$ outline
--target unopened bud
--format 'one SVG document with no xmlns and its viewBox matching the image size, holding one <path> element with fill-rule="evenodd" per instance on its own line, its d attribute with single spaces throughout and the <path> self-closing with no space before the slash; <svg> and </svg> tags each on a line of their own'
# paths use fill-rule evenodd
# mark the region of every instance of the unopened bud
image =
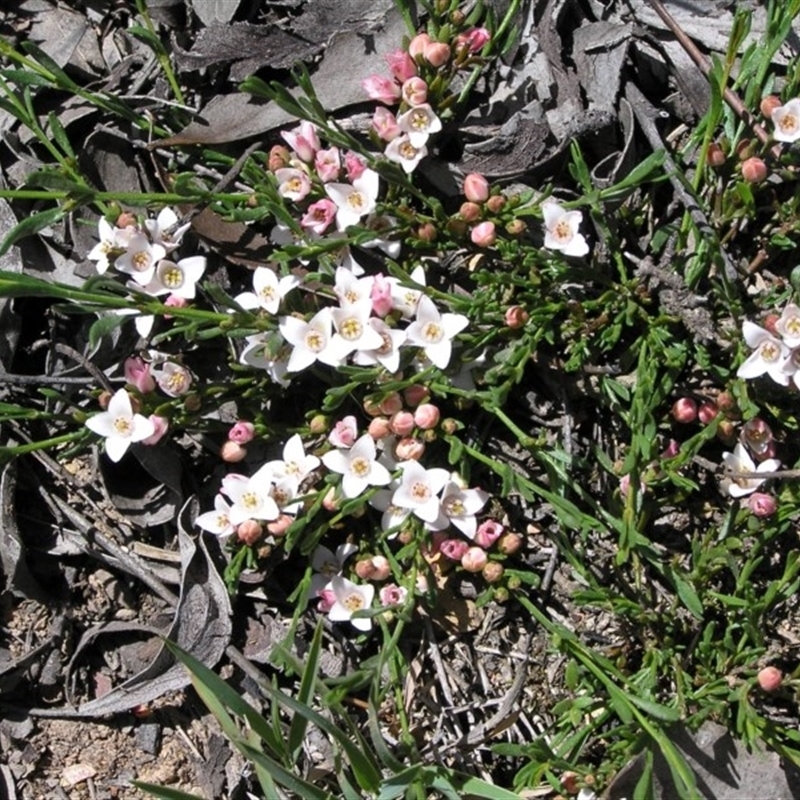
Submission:
<svg viewBox="0 0 800 800">
<path fill-rule="evenodd" d="M 708 424 L 716 418 L 719 412 L 717 405 L 715 403 L 708 401 L 704 401 L 699 405 L 697 415 L 698 413 L 698 419 L 704 424 Z"/>
<path fill-rule="evenodd" d="M 425 223 L 417 228 L 417 238 L 426 242 L 434 242 L 437 237 L 437 231 L 435 226 L 431 223 Z"/>
<path fill-rule="evenodd" d="M 403 397 L 407 406 L 414 407 L 420 404 L 430 396 L 430 392 L 428 388 L 420 384 L 413 384 L 403 389 Z"/>
<path fill-rule="evenodd" d="M 290 154 L 288 148 L 283 145 L 275 144 L 270 151 L 268 161 L 268 167 L 269 171 L 274 172 L 277 170 L 288 166 L 290 161 Z"/>
<path fill-rule="evenodd" d="M 480 206 L 474 202 L 468 201 L 460 205 L 459 213 L 462 219 L 467 222 L 474 222 L 481 218 L 482 212 Z"/>
<path fill-rule="evenodd" d="M 501 194 L 490 196 L 486 202 L 487 208 L 493 213 L 499 213 L 505 207 L 507 200 L 505 196 Z"/>
<path fill-rule="evenodd" d="M 757 677 L 758 683 L 761 689 L 766 692 L 774 692 L 781 687 L 783 679 L 783 673 L 777 668 L 773 666 L 767 666 L 760 670 Z"/>
<path fill-rule="evenodd" d="M 761 114 L 767 119 L 771 119 L 774 109 L 780 107 L 782 104 L 780 98 L 774 95 L 770 95 L 765 97 L 761 100 L 760 107 Z"/>
<path fill-rule="evenodd" d="M 406 437 L 397 442 L 394 449 L 394 454 L 398 461 L 419 460 L 425 452 L 425 443 L 411 437 Z"/>
<path fill-rule="evenodd" d="M 511 555 L 517 552 L 521 549 L 523 542 L 523 538 L 520 534 L 512 532 L 506 532 L 497 540 L 497 548 L 500 553 L 507 555 Z"/>
<path fill-rule="evenodd" d="M 495 583 L 501 580 L 504 574 L 504 568 L 502 564 L 496 561 L 490 561 L 482 568 L 482 574 L 487 583 Z"/>
<path fill-rule="evenodd" d="M 320 414 L 316 414 L 309 422 L 309 432 L 313 435 L 320 435 L 329 431 L 330 421 L 326 415 Z"/>
<path fill-rule="evenodd" d="M 277 519 L 268 523 L 266 527 L 268 532 L 274 536 L 279 537 L 284 536 L 294 520 L 293 517 L 287 514 L 280 514 Z"/>
<path fill-rule="evenodd" d="M 758 183 L 764 180 L 768 174 L 768 169 L 766 164 L 762 159 L 755 157 L 750 157 L 742 163 L 742 176 L 744 180 L 750 183 Z"/>
<path fill-rule="evenodd" d="M 488 562 L 488 558 L 487 554 L 482 548 L 473 546 L 468 548 L 462 557 L 461 562 L 461 566 L 467 571 L 475 573 L 481 572 Z"/>
<path fill-rule="evenodd" d="M 675 401 L 672 408 L 672 416 L 677 422 L 684 423 L 690 423 L 696 420 L 698 413 L 697 404 L 692 398 L 684 397 Z"/>
<path fill-rule="evenodd" d="M 527 311 L 522 307 L 518 305 L 513 305 L 508 308 L 504 315 L 505 324 L 512 329 L 518 329 L 524 327 L 528 322 L 530 317 Z"/>
<path fill-rule="evenodd" d="M 263 535 L 263 529 L 258 521 L 250 519 L 239 524 L 236 529 L 237 538 L 243 543 L 249 545 L 255 544 Z"/>
<path fill-rule="evenodd" d="M 707 163 L 714 168 L 721 168 L 726 162 L 726 156 L 723 149 L 718 143 L 713 142 L 709 144 L 707 151 Z"/>
<path fill-rule="evenodd" d="M 379 402 L 380 413 L 391 416 L 403 409 L 403 400 L 401 395 L 397 392 L 392 392 Z"/>
<path fill-rule="evenodd" d="M 220 448 L 220 458 L 227 463 L 236 463 L 241 461 L 247 456 L 247 449 L 242 445 L 232 440 L 227 440 Z"/>
<path fill-rule="evenodd" d="M 508 234 L 512 236 L 520 236 L 527 228 L 527 223 L 523 220 L 519 218 L 515 218 L 505 225 L 505 229 Z"/>
<path fill-rule="evenodd" d="M 489 184 L 485 177 L 477 173 L 470 173 L 465 178 L 463 186 L 463 192 L 468 201 L 477 204 L 486 202 L 489 197 Z"/>
</svg>

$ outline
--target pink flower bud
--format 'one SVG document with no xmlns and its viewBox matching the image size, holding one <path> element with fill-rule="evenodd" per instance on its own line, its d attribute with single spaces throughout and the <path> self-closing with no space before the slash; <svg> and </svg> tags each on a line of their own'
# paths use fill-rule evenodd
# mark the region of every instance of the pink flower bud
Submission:
<svg viewBox="0 0 800 800">
<path fill-rule="evenodd" d="M 410 42 L 408 47 L 408 51 L 411 57 L 415 59 L 419 56 L 424 56 L 425 47 L 430 45 L 432 40 L 428 34 L 423 32 L 413 37 Z"/>
<path fill-rule="evenodd" d="M 317 597 L 319 601 L 317 608 L 320 613 L 328 613 L 337 600 L 332 588 L 325 588 L 317 591 Z"/>
<path fill-rule="evenodd" d="M 767 119 L 771 119 L 773 110 L 783 105 L 781 100 L 778 96 L 770 95 L 763 98 L 760 104 L 760 110 L 763 116 Z"/>
<path fill-rule="evenodd" d="M 295 519 L 287 514 L 280 514 L 276 520 L 269 522 L 266 527 L 268 532 L 275 537 L 280 537 L 284 536 Z"/>
<path fill-rule="evenodd" d="M 372 75 L 362 81 L 362 87 L 369 98 L 390 105 L 395 104 L 400 100 L 401 94 L 401 88 L 395 81 L 387 77 L 376 75 Z"/>
<path fill-rule="evenodd" d="M 411 106 L 418 106 L 424 104 L 427 100 L 428 87 L 426 82 L 420 77 L 412 77 L 403 83 L 402 90 L 402 98 Z"/>
<path fill-rule="evenodd" d="M 684 423 L 691 423 L 697 419 L 697 404 L 692 398 L 684 397 L 675 401 L 672 408 L 672 416 L 677 422 Z"/>
<path fill-rule="evenodd" d="M 315 414 L 309 422 L 309 432 L 313 435 L 320 435 L 328 431 L 329 427 L 329 418 L 323 414 Z"/>
<path fill-rule="evenodd" d="M 392 295 L 392 284 L 387 280 L 383 274 L 378 274 L 374 276 L 372 287 L 370 293 L 370 297 L 372 304 L 372 310 L 375 315 L 379 317 L 384 317 L 391 311 L 393 306 Z"/>
<path fill-rule="evenodd" d="M 466 47 L 470 52 L 474 53 L 480 51 L 491 38 L 490 34 L 486 28 L 474 28 L 458 36 L 456 41 L 459 48 Z"/>
<path fill-rule="evenodd" d="M 523 538 L 520 534 L 512 532 L 506 532 L 497 540 L 497 548 L 500 553 L 507 555 L 511 555 L 519 551 L 523 543 Z"/>
<path fill-rule="evenodd" d="M 406 437 L 397 442 L 394 449 L 394 454 L 397 460 L 401 461 L 412 460 L 418 460 L 424 454 L 425 448 L 425 444 L 411 437 Z"/>
<path fill-rule="evenodd" d="M 465 177 L 463 187 L 463 192 L 468 201 L 476 203 L 483 203 L 489 198 L 489 184 L 486 178 L 480 174 L 476 173 L 470 173 Z"/>
<path fill-rule="evenodd" d="M 489 247 L 495 243 L 496 239 L 496 233 L 495 224 L 490 221 L 485 221 L 475 226 L 472 230 L 470 236 L 472 242 L 476 245 L 482 247 Z"/>
<path fill-rule="evenodd" d="M 403 409 L 403 401 L 401 395 L 397 392 L 392 392 L 383 399 L 379 404 L 380 412 L 390 416 Z"/>
<path fill-rule="evenodd" d="M 708 424 L 714 420 L 718 415 L 719 411 L 715 403 L 708 401 L 703 401 L 698 408 L 698 419 L 704 424 Z"/>
<path fill-rule="evenodd" d="M 220 456 L 222 460 L 228 463 L 236 463 L 243 460 L 247 456 L 247 451 L 245 447 L 236 442 L 231 440 L 227 440 L 220 449 Z"/>
<path fill-rule="evenodd" d="M 387 142 L 391 141 L 400 134 L 400 127 L 394 114 L 383 106 L 378 106 L 373 114 L 372 127 L 380 139 Z"/>
<path fill-rule="evenodd" d="M 321 146 L 316 127 L 311 123 L 307 121 L 302 121 L 297 127 L 289 131 L 282 131 L 280 135 L 294 151 L 299 159 L 307 163 L 312 162 Z"/>
<path fill-rule="evenodd" d="M 390 418 L 390 428 L 395 435 L 402 436 L 408 436 L 413 430 L 415 426 L 414 416 L 411 412 L 405 411 L 399 411 Z"/>
<path fill-rule="evenodd" d="M 503 195 L 494 195 L 489 197 L 486 203 L 487 208 L 493 213 L 498 213 L 503 210 L 507 202 L 507 198 Z"/>
<path fill-rule="evenodd" d="M 288 148 L 283 145 L 274 145 L 270 150 L 268 160 L 268 167 L 269 171 L 274 172 L 278 169 L 284 168 L 289 165 L 291 157 Z"/>
<path fill-rule="evenodd" d="M 239 524 L 236 529 L 237 538 L 243 543 L 249 545 L 255 544 L 263 535 L 263 529 L 258 521 L 250 519 Z"/>
<path fill-rule="evenodd" d="M 390 53 L 386 54 L 385 59 L 392 75 L 400 84 L 417 75 L 417 67 L 411 55 L 407 52 L 403 50 L 398 50 Z"/>
<path fill-rule="evenodd" d="M 504 315 L 505 324 L 512 329 L 519 329 L 525 326 L 530 318 L 528 312 L 522 307 L 518 305 L 511 305 L 506 311 Z"/>
<path fill-rule="evenodd" d="M 130 212 L 121 212 L 116 221 L 116 226 L 119 228 L 134 228 L 137 224 L 135 215 Z"/>
<path fill-rule="evenodd" d="M 446 64 L 450 58 L 451 52 L 449 45 L 441 42 L 431 42 L 423 48 L 423 59 L 436 69 Z"/>
<path fill-rule="evenodd" d="M 429 430 L 435 428 L 438 424 L 440 420 L 440 411 L 438 407 L 431 403 L 423 403 L 417 407 L 414 413 L 414 422 L 421 430 Z"/>
<path fill-rule="evenodd" d="M 403 396 L 405 401 L 408 406 L 413 407 L 417 406 L 428 398 L 430 394 L 430 392 L 428 388 L 420 384 L 414 384 L 403 390 Z"/>
<path fill-rule="evenodd" d="M 478 527 L 474 538 L 475 544 L 483 548 L 488 548 L 500 537 L 505 528 L 499 523 L 493 520 L 486 520 Z"/>
<path fill-rule="evenodd" d="M 718 143 L 711 142 L 708 147 L 706 157 L 708 163 L 711 167 L 718 168 L 723 167 L 726 161 L 726 156 L 724 151 Z"/>
<path fill-rule="evenodd" d="M 486 553 L 481 547 L 474 546 L 468 548 L 461 560 L 461 566 L 467 571 L 475 573 L 481 572 L 488 562 L 488 557 Z"/>
<path fill-rule="evenodd" d="M 358 437 L 357 422 L 355 416 L 349 415 L 335 423 L 333 430 L 329 434 L 328 439 L 330 443 L 337 447 L 347 448 L 352 447 Z"/>
<path fill-rule="evenodd" d="M 482 575 L 485 581 L 490 584 L 498 582 L 502 579 L 504 572 L 504 568 L 502 564 L 496 561 L 490 561 L 482 568 Z"/>
<path fill-rule="evenodd" d="M 459 213 L 463 220 L 467 222 L 474 222 L 480 219 L 482 214 L 481 208 L 477 203 L 468 201 L 460 205 Z"/>
<path fill-rule="evenodd" d="M 228 431 L 228 439 L 239 444 L 246 444 L 254 439 L 255 431 L 255 427 L 251 422 L 240 420 Z"/>
<path fill-rule="evenodd" d="M 376 417 L 370 421 L 368 428 L 368 432 L 371 437 L 377 441 L 393 434 L 389 419 L 385 417 Z"/>
<path fill-rule="evenodd" d="M 660 458 L 665 459 L 669 459 L 677 456 L 680 451 L 679 443 L 674 439 L 670 439 L 665 449 L 660 453 Z"/>
<path fill-rule="evenodd" d="M 155 390 L 156 383 L 150 371 L 150 365 L 146 363 L 140 357 L 132 357 L 125 359 L 123 365 L 123 369 L 125 380 L 143 394 L 149 393 Z"/>
<path fill-rule="evenodd" d="M 337 511 L 339 507 L 339 501 L 334 487 L 330 487 L 323 498 L 322 506 L 326 511 L 333 512 Z"/>
<path fill-rule="evenodd" d="M 398 606 L 405 602 L 407 595 L 407 591 L 404 587 L 400 587 L 393 583 L 382 586 L 379 592 L 379 598 L 382 606 Z"/>
<path fill-rule="evenodd" d="M 357 562 L 355 566 L 355 571 L 359 578 L 364 580 L 384 581 L 391 575 L 391 568 L 389 562 L 384 556 L 377 555 L 369 558 L 362 559 Z"/>
<path fill-rule="evenodd" d="M 777 506 L 776 500 L 773 496 L 759 492 L 755 492 L 748 497 L 748 508 L 754 516 L 761 518 L 766 518 L 771 516 L 775 513 Z"/>
<path fill-rule="evenodd" d="M 186 308 L 189 304 L 189 299 L 172 294 L 171 294 L 164 300 L 164 306 L 175 308 Z M 172 315 L 164 313 L 164 319 L 172 319 Z"/>
<path fill-rule="evenodd" d="M 459 539 L 451 538 L 440 541 L 439 548 L 440 552 L 448 559 L 455 562 L 460 562 L 469 549 L 469 545 L 464 541 Z"/>
<path fill-rule="evenodd" d="M 154 445 L 165 435 L 169 427 L 169 422 L 167 418 L 156 415 L 149 415 L 150 420 L 154 426 L 154 432 L 148 437 L 141 441 L 143 445 Z"/>
<path fill-rule="evenodd" d="M 781 686 L 783 678 L 783 672 L 774 666 L 767 666 L 760 670 L 757 677 L 758 683 L 761 689 L 766 692 L 776 692 Z"/>
<path fill-rule="evenodd" d="M 359 155 L 352 151 L 347 151 L 345 154 L 345 167 L 347 178 L 351 183 L 359 178 L 367 167 L 366 161 Z"/>
<path fill-rule="evenodd" d="M 743 162 L 741 167 L 742 171 L 742 176 L 745 181 L 751 183 L 758 183 L 766 179 L 768 172 L 767 164 L 761 159 L 756 157 L 752 157 L 747 159 Z"/>
</svg>

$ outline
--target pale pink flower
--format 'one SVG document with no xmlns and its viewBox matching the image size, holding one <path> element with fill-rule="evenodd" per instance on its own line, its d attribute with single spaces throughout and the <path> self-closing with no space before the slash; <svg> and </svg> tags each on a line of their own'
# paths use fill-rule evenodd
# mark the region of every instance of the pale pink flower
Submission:
<svg viewBox="0 0 800 800">
<path fill-rule="evenodd" d="M 348 181 L 353 182 L 362 175 L 367 166 L 367 162 L 363 157 L 352 151 L 345 152 L 345 168 Z"/>
<path fill-rule="evenodd" d="M 456 43 L 459 48 L 464 47 L 468 48 L 470 52 L 474 53 L 482 50 L 486 43 L 490 40 L 491 36 L 487 29 L 482 27 L 472 29 L 459 35 L 456 39 Z"/>
<path fill-rule="evenodd" d="M 123 370 L 126 382 L 136 387 L 142 394 L 147 394 L 155 390 L 156 384 L 150 370 L 150 366 L 141 357 L 128 357 L 123 364 Z"/>
<path fill-rule="evenodd" d="M 142 440 L 142 444 L 150 446 L 157 444 L 166 434 L 169 428 L 169 420 L 166 418 L 152 413 L 148 418 L 154 427 L 154 432 L 148 437 Z"/>
<path fill-rule="evenodd" d="M 748 506 L 751 512 L 757 517 L 764 518 L 771 516 L 775 513 L 777 506 L 777 502 L 774 496 L 759 492 L 754 492 L 748 499 Z"/>
<path fill-rule="evenodd" d="M 347 448 L 352 447 L 357 438 L 358 434 L 357 420 L 354 415 L 349 415 L 337 421 L 328 436 L 328 441 L 336 447 Z"/>
<path fill-rule="evenodd" d="M 464 315 L 449 313 L 441 314 L 430 299 L 423 295 L 419 300 L 415 321 L 410 324 L 406 330 L 406 334 L 408 343 L 422 348 L 426 356 L 433 364 L 441 369 L 445 369 L 448 365 L 451 357 L 453 338 L 468 325 L 468 318 Z"/>
<path fill-rule="evenodd" d="M 372 619 L 368 617 L 359 618 L 352 616 L 360 611 L 370 609 L 375 593 L 375 587 L 370 584 L 358 585 L 340 576 L 334 576 L 331 581 L 332 589 L 336 599 L 328 614 L 329 619 L 335 622 L 348 621 L 357 629 L 365 632 L 372 629 Z"/>
<path fill-rule="evenodd" d="M 370 293 L 370 298 L 372 302 L 372 310 L 375 315 L 379 317 L 385 317 L 392 309 L 392 285 L 381 272 L 374 276 L 372 287 Z"/>
<path fill-rule="evenodd" d="M 463 187 L 463 193 L 468 201 L 476 203 L 483 203 L 488 199 L 490 187 L 488 181 L 483 175 L 476 173 L 470 173 L 465 177 Z"/>
<path fill-rule="evenodd" d="M 325 183 L 338 179 L 341 163 L 340 151 L 337 147 L 333 146 L 328 149 L 321 149 L 317 151 L 314 162 L 314 167 L 321 181 Z"/>
<path fill-rule="evenodd" d="M 390 53 L 386 54 L 385 59 L 392 75 L 401 84 L 410 78 L 417 75 L 417 67 L 412 57 L 407 51 L 401 50 L 397 50 Z"/>
<path fill-rule="evenodd" d="M 166 361 L 152 368 L 152 372 L 160 389 L 166 394 L 172 397 L 177 397 L 187 393 L 191 387 L 192 381 L 191 374 L 187 368 L 175 362 Z"/>
<path fill-rule="evenodd" d="M 447 63 L 451 55 L 451 49 L 447 43 L 432 41 L 424 47 L 423 54 L 423 58 L 433 67 L 438 68 Z"/>
<path fill-rule="evenodd" d="M 383 106 L 378 106 L 373 115 L 372 126 L 378 136 L 383 140 L 389 142 L 398 136 L 401 131 L 398 121 L 393 113 Z"/>
<path fill-rule="evenodd" d="M 424 145 L 417 147 L 412 144 L 407 134 L 403 134 L 390 141 L 384 151 L 385 157 L 389 160 L 398 163 L 407 174 L 411 173 L 417 166 L 422 159 L 428 155 L 427 147 Z"/>
<path fill-rule="evenodd" d="M 390 607 L 402 605 L 406 600 L 408 593 L 407 589 L 392 583 L 382 587 L 379 592 L 379 597 L 381 604 L 385 607 Z"/>
<path fill-rule="evenodd" d="M 778 106 L 772 110 L 771 119 L 775 126 L 774 136 L 775 140 L 782 142 L 791 143 L 800 139 L 800 98 L 794 98 L 782 106 Z"/>
<path fill-rule="evenodd" d="M 406 111 L 397 118 L 397 125 L 400 131 L 407 134 L 410 142 L 414 147 L 419 148 L 425 145 L 429 136 L 442 130 L 442 123 L 429 104 L 422 103 Z"/>
<path fill-rule="evenodd" d="M 408 47 L 408 51 L 412 58 L 416 58 L 424 55 L 424 50 L 432 41 L 430 37 L 425 31 L 414 36 L 411 40 Z"/>
<path fill-rule="evenodd" d="M 481 547 L 486 548 L 490 547 L 502 534 L 504 530 L 503 526 L 495 520 L 485 520 L 478 528 L 474 537 L 475 544 Z"/>
<path fill-rule="evenodd" d="M 459 563 L 469 549 L 469 544 L 463 540 L 452 538 L 442 540 L 439 544 L 439 551 L 448 559 Z"/>
<path fill-rule="evenodd" d="M 411 77 L 403 83 L 401 92 L 404 100 L 411 106 L 417 106 L 426 103 L 427 99 L 428 87 L 426 82 L 421 77 Z"/>
<path fill-rule="evenodd" d="M 278 194 L 296 202 L 302 201 L 311 191 L 311 183 L 308 174 L 302 170 L 288 167 L 276 170 L 274 174 L 279 182 L 278 190 Z"/>
<path fill-rule="evenodd" d="M 423 430 L 429 430 L 435 428 L 439 423 L 441 414 L 439 409 L 436 405 L 426 402 L 419 405 L 414 412 L 414 419 L 416 426 Z"/>
<path fill-rule="evenodd" d="M 473 227 L 470 233 L 471 241 L 476 245 L 482 247 L 490 247 L 495 243 L 497 238 L 496 233 L 496 227 L 493 221 L 484 221 Z"/>
<path fill-rule="evenodd" d="M 311 230 L 318 235 L 322 235 L 328 228 L 335 218 L 337 209 L 336 204 L 328 198 L 324 198 L 311 204 L 300 221 L 301 227 Z"/>
<path fill-rule="evenodd" d="M 727 472 L 742 473 L 767 473 L 775 471 L 780 468 L 780 462 L 775 459 L 767 459 L 756 466 L 746 449 L 741 443 L 737 443 L 732 453 L 728 452 L 723 453 L 723 459 Z M 734 498 L 739 498 L 753 493 L 763 482 L 767 478 L 736 478 L 726 475 L 721 482 L 722 489 Z"/>
<path fill-rule="evenodd" d="M 316 153 L 320 149 L 321 145 L 316 128 L 311 122 L 303 121 L 299 126 L 289 131 L 285 131 L 281 132 L 281 136 L 292 148 L 295 152 L 300 160 L 308 163 L 313 161 Z"/>
<path fill-rule="evenodd" d="M 362 81 L 362 86 L 367 95 L 370 99 L 390 105 L 398 103 L 402 94 L 400 85 L 392 79 L 384 76 L 376 75 L 372 75 Z"/>
</svg>

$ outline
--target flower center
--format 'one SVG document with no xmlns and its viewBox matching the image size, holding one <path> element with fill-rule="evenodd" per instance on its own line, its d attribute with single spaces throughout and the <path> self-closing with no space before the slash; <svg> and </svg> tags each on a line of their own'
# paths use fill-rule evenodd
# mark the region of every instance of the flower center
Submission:
<svg viewBox="0 0 800 800">
<path fill-rule="evenodd" d="M 123 416 L 114 418 L 113 425 L 114 429 L 117 435 L 124 437 L 130 436 L 132 432 L 132 427 L 131 420 Z"/>
<path fill-rule="evenodd" d="M 385 355 L 391 352 L 393 348 L 393 343 L 391 337 L 385 332 L 380 334 L 382 338 L 382 345 L 375 351 L 380 355 Z"/>
<path fill-rule="evenodd" d="M 782 132 L 790 134 L 795 132 L 798 128 L 798 121 L 795 115 L 791 113 L 786 113 L 780 120 L 778 124 Z"/>
<path fill-rule="evenodd" d="M 180 287 L 184 282 L 184 275 L 182 269 L 175 265 L 173 265 L 166 268 L 161 271 L 160 280 L 164 286 L 170 289 L 175 289 Z"/>
<path fill-rule="evenodd" d="M 462 516 L 465 512 L 465 508 L 463 503 L 460 499 L 454 498 L 450 498 L 443 503 L 449 516 Z"/>
<path fill-rule="evenodd" d="M 780 352 L 779 347 L 774 342 L 768 341 L 760 347 L 760 354 L 762 359 L 767 362 L 774 362 L 778 359 Z"/>
<path fill-rule="evenodd" d="M 349 341 L 353 341 L 361 337 L 363 331 L 363 327 L 359 320 L 355 318 L 349 318 L 344 320 L 340 327 L 339 332 L 343 338 Z"/>
<path fill-rule="evenodd" d="M 134 254 L 130 260 L 135 271 L 140 272 L 146 271 L 150 267 L 151 261 L 149 253 L 145 251 L 141 251 Z"/>
<path fill-rule="evenodd" d="M 788 334 L 794 337 L 800 336 L 800 317 L 796 316 L 792 316 L 787 319 L 784 324 L 784 328 Z"/>
<path fill-rule="evenodd" d="M 360 594 L 352 593 L 343 599 L 342 604 L 348 611 L 353 612 L 360 610 L 365 606 L 364 601 Z"/>
<path fill-rule="evenodd" d="M 398 150 L 401 157 L 407 160 L 414 160 L 417 156 L 419 150 L 409 142 L 405 142 L 399 146 Z"/>
<path fill-rule="evenodd" d="M 227 514 L 220 514 L 216 519 L 216 524 L 219 529 L 223 529 L 228 527 L 230 523 L 229 518 Z"/>
<path fill-rule="evenodd" d="M 573 234 L 571 227 L 567 221 L 562 219 L 556 225 L 554 229 L 554 236 L 561 242 L 565 243 L 571 240 Z"/>
<path fill-rule="evenodd" d="M 243 493 L 241 500 L 242 506 L 249 511 L 254 511 L 260 508 L 261 504 L 261 499 L 257 493 L 250 491 Z"/>
<path fill-rule="evenodd" d="M 311 351 L 317 353 L 323 350 L 326 342 L 323 334 L 317 331 L 312 330 L 307 333 L 304 340 L 306 348 Z"/>
<path fill-rule="evenodd" d="M 289 493 L 284 489 L 279 488 L 275 488 L 272 494 L 273 498 L 278 505 L 281 506 L 285 505 L 291 498 Z"/>
<path fill-rule="evenodd" d="M 361 212 L 366 208 L 367 204 L 366 200 L 360 191 L 352 191 L 347 197 L 347 203 L 353 211 Z"/>
<path fill-rule="evenodd" d="M 263 302 L 269 302 L 274 300 L 276 296 L 275 289 L 270 286 L 263 286 L 259 291 L 259 296 Z"/>
<path fill-rule="evenodd" d="M 411 125 L 415 130 L 424 131 L 429 127 L 429 119 L 426 113 L 418 110 L 412 114 L 410 122 Z"/>
<path fill-rule="evenodd" d="M 425 340 L 430 343 L 436 343 L 442 340 L 444 336 L 444 332 L 442 328 L 438 323 L 432 322 L 427 322 L 423 328 L 422 335 Z"/>
<path fill-rule="evenodd" d="M 183 371 L 176 371 L 167 377 L 166 382 L 166 388 L 174 393 L 179 394 L 183 392 L 188 387 L 187 376 Z"/>
<path fill-rule="evenodd" d="M 360 478 L 362 478 L 369 474 L 370 470 L 370 461 L 364 457 L 355 457 L 350 464 L 350 469 L 353 474 Z"/>
<path fill-rule="evenodd" d="M 417 502 L 425 502 L 431 498 L 431 491 L 427 484 L 418 480 L 411 487 L 411 495 Z"/>
</svg>

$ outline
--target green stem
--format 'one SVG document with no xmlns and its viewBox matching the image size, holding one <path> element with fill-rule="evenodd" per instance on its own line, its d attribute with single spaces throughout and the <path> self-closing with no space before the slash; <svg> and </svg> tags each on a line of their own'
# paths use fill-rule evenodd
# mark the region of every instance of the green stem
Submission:
<svg viewBox="0 0 800 800">
<path fill-rule="evenodd" d="M 86 429 L 80 430 L 47 439 L 14 446 L 4 446 L 0 447 L 0 462 L 4 461 L 10 458 L 25 454 L 58 446 L 58 445 L 76 442 L 85 437 L 87 433 Z"/>
<path fill-rule="evenodd" d="M 154 48 L 156 57 L 168 81 L 176 99 L 181 105 L 185 105 L 185 100 L 181 90 L 180 86 L 172 69 L 168 54 L 164 51 Z M 136 0 L 137 11 L 142 18 L 147 29 L 154 37 L 158 37 L 156 31 L 146 6 L 145 0 Z"/>
</svg>

